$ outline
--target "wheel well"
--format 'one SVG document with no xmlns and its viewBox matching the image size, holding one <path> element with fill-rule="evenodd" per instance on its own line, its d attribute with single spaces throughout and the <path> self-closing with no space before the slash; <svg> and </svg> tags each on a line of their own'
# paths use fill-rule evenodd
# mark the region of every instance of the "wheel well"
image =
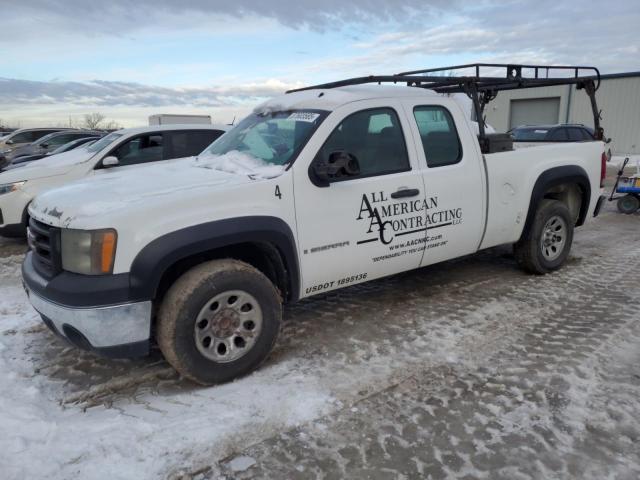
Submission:
<svg viewBox="0 0 640 480">
<path fill-rule="evenodd" d="M 545 199 L 551 199 L 560 201 L 567 206 L 571 214 L 574 224 L 578 224 L 583 212 L 582 209 L 589 207 L 583 205 L 583 198 L 585 194 L 581 185 L 574 182 L 568 182 L 553 186 L 549 188 L 544 192 L 543 197 Z"/>
<path fill-rule="evenodd" d="M 520 239 L 528 237 L 539 203 L 544 199 L 552 199 L 561 201 L 567 205 L 575 222 L 575 226 L 581 226 L 587 217 L 591 196 L 591 188 L 589 177 L 583 168 L 575 165 L 569 165 L 553 168 L 542 173 L 536 181 L 533 187 L 525 224 Z"/>
<path fill-rule="evenodd" d="M 206 261 L 224 258 L 232 258 L 249 264 L 264 274 L 276 287 L 280 292 L 283 299 L 290 300 L 291 294 L 290 279 L 281 252 L 273 244 L 261 242 L 245 242 L 237 244 L 218 248 L 196 254 L 177 261 L 164 271 L 158 286 L 155 297 L 157 299 L 163 298 L 168 289 L 180 276 L 193 267 Z"/>
</svg>

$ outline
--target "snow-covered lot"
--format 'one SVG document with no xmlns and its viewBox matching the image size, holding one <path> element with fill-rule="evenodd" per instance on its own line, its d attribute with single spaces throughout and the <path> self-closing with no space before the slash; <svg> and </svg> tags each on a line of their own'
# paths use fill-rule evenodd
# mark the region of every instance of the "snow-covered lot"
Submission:
<svg viewBox="0 0 640 480">
<path fill-rule="evenodd" d="M 22 292 L 19 270 L 24 245 L 0 239 L 0 479 L 151 478 L 465 478 L 638 478 L 640 467 L 640 215 L 622 216 L 609 203 L 600 219 L 577 232 L 572 256 L 564 270 L 544 277 L 530 277 L 517 269 L 508 249 L 494 249 L 475 256 L 392 277 L 303 302 L 287 309 L 285 334 L 268 363 L 251 376 L 223 386 L 203 388 L 179 379 L 158 354 L 139 361 L 107 361 L 68 347 L 43 326 Z"/>
</svg>

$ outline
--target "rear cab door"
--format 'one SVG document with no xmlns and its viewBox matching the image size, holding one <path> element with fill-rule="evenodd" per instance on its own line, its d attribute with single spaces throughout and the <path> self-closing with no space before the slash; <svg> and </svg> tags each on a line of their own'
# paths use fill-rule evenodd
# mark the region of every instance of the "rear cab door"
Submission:
<svg viewBox="0 0 640 480">
<path fill-rule="evenodd" d="M 302 275 L 302 297 L 419 267 L 422 256 L 420 249 L 425 236 L 423 207 L 425 199 L 423 177 L 410 127 L 400 102 L 394 99 L 377 99 L 347 103 L 331 113 L 319 128 L 293 166 L 298 245 Z M 333 152 L 345 152 L 356 157 L 360 167 L 360 174 L 332 181 L 327 187 L 314 184 L 312 173 L 313 162 L 322 160 L 327 161 Z"/>
<path fill-rule="evenodd" d="M 416 139 L 418 160 L 423 167 L 426 196 L 426 239 L 421 265 L 427 265 L 473 253 L 478 250 L 485 228 L 487 193 L 486 172 L 476 135 L 458 104 L 447 97 L 425 96 L 420 98 L 408 98 L 402 100 L 412 133 Z"/>
</svg>

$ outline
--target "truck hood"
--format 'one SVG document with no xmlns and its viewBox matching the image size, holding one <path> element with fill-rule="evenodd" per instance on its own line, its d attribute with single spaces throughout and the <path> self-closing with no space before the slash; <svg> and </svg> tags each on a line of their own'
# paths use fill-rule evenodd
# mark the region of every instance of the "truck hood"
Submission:
<svg viewBox="0 0 640 480">
<path fill-rule="evenodd" d="M 73 182 L 40 195 L 31 204 L 29 210 L 31 216 L 51 225 L 68 228 L 84 228 L 89 224 L 93 226 L 100 221 L 106 221 L 109 215 L 123 211 L 128 212 L 137 208 L 146 209 L 150 206 L 169 205 L 183 202 L 186 197 L 221 191 L 232 186 L 260 181 L 244 174 L 232 173 L 208 168 L 193 157 L 166 162 L 162 164 L 133 166 L 104 173 L 100 172 L 88 178 Z"/>
<path fill-rule="evenodd" d="M 0 172 L 0 184 L 10 183 L 20 181 L 25 181 L 65 174 L 77 165 L 86 162 L 95 154 L 82 148 L 78 148 L 70 151 L 36 160 L 18 168 Z"/>
</svg>

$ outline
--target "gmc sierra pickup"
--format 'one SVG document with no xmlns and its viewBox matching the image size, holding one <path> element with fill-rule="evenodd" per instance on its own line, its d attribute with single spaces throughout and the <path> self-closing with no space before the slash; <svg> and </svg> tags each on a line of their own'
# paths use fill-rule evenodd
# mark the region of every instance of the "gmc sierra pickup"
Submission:
<svg viewBox="0 0 640 480">
<path fill-rule="evenodd" d="M 513 244 L 518 263 L 527 271 L 540 275 L 562 267 L 570 252 L 574 229 L 598 214 L 604 165 L 603 141 L 551 145 L 513 151 L 506 135 L 486 135 L 480 121 L 480 139 L 460 104 L 437 90 L 456 82 L 404 74 L 388 77 L 363 77 L 288 93 L 264 103 L 197 157 L 144 169 L 114 170 L 39 195 L 30 205 L 29 241 L 31 249 L 23 264 L 23 279 L 32 303 L 47 325 L 76 346 L 114 357 L 145 355 L 154 339 L 169 362 L 186 377 L 206 385 L 227 381 L 256 369 L 268 356 L 280 332 L 283 303 L 466 255 L 498 245 Z M 457 79 L 478 107 L 486 81 Z M 387 81 L 404 81 L 408 86 L 362 85 Z"/>
</svg>

